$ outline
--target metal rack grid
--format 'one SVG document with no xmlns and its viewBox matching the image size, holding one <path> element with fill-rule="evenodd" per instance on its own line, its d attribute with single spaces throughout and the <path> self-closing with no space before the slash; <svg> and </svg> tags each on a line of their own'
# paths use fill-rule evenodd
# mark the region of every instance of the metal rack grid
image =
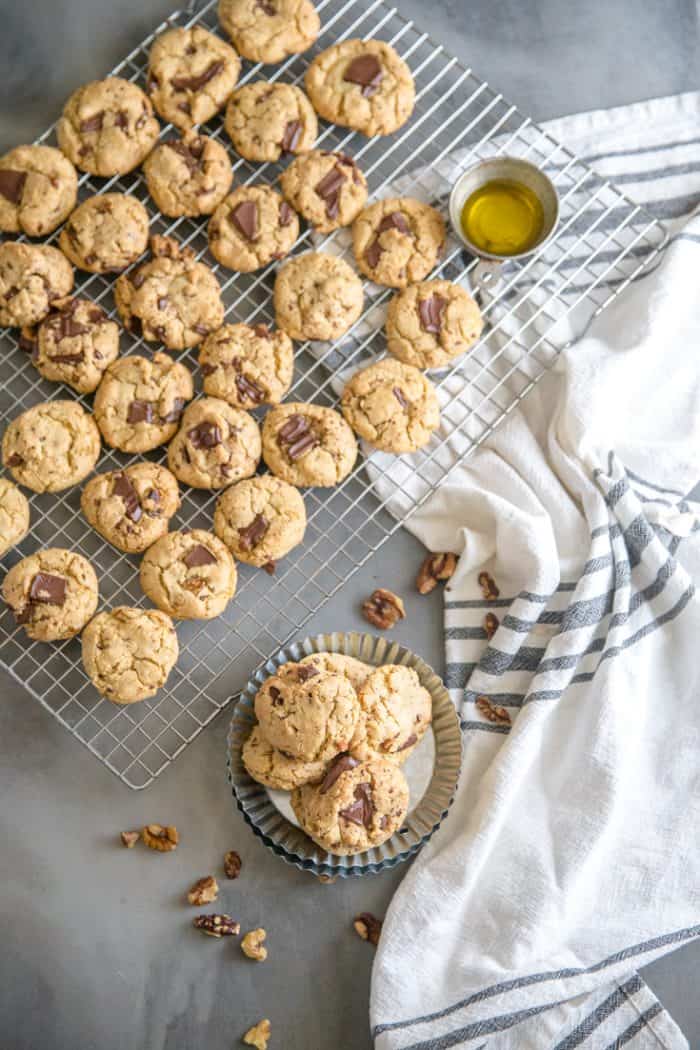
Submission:
<svg viewBox="0 0 700 1050">
<path fill-rule="evenodd" d="M 482 304 L 486 323 L 481 341 L 466 358 L 435 377 L 442 401 L 442 426 L 425 449 L 411 457 L 373 456 L 370 465 L 362 458 L 349 478 L 333 490 L 305 490 L 309 526 L 303 545 L 285 559 L 274 577 L 240 565 L 238 593 L 224 614 L 213 621 L 179 623 L 180 658 L 165 688 L 151 701 L 121 708 L 99 697 L 82 669 L 78 639 L 52 645 L 29 641 L 6 608 L 0 614 L 0 661 L 63 725 L 132 789 L 148 786 L 238 692 L 256 666 L 291 639 L 331 595 L 399 528 L 405 519 L 531 390 L 571 339 L 568 322 L 585 323 L 654 262 L 665 241 L 664 228 L 597 175 L 383 0 L 320 0 L 322 33 L 313 50 L 273 68 L 246 65 L 241 82 L 261 77 L 300 84 L 311 56 L 340 39 L 375 36 L 392 44 L 407 61 L 416 80 L 417 100 L 413 119 L 394 136 L 374 140 L 322 123 L 318 144 L 352 153 L 365 171 L 373 197 L 401 192 L 423 198 L 444 209 L 450 178 L 481 157 L 512 152 L 546 168 L 561 195 L 561 219 L 557 234 L 541 253 L 506 270 L 503 282 Z M 138 582 L 138 559 L 116 551 L 88 526 L 80 512 L 78 488 L 55 495 L 33 495 L 31 534 L 3 560 L 5 568 L 42 545 L 64 545 L 80 551 L 92 561 L 100 578 L 101 606 L 145 603 Z M 295 381 L 287 398 L 336 405 L 339 371 L 367 363 L 383 353 L 382 310 L 391 293 L 365 282 L 368 308 L 340 345 L 302 344 L 296 347 Z M 77 395 L 41 379 L 18 345 L 16 332 L 5 331 L 0 374 L 0 413 L 3 423 L 40 400 Z M 233 274 L 214 264 L 226 303 L 226 321 L 272 322 L 273 265 L 249 275 Z M 108 190 L 134 194 L 148 206 L 153 232 L 168 233 L 206 256 L 206 220 L 168 219 L 156 212 L 139 172 L 106 181 L 82 176 L 80 198 Z M 200 24 L 218 33 L 215 0 L 200 9 L 177 11 L 112 71 L 144 85 L 149 49 L 155 37 L 169 26 Z M 210 527 L 216 494 L 186 489 L 174 527 Z M 467 279 L 476 262 L 451 241 L 436 274 L 458 281 Z M 253 165 L 234 155 L 229 145 L 237 183 L 274 182 L 282 168 L 276 164 Z M 110 280 L 102 275 L 80 275 L 75 291 L 99 302 L 115 317 Z M 346 230 L 320 239 L 307 229 L 300 235 L 295 251 L 314 246 L 352 258 Z M 135 458 L 105 449 L 97 469 L 102 471 L 124 466 Z M 149 353 L 154 349 L 124 331 L 121 351 Z M 202 130 L 227 144 L 220 115 Z M 196 371 L 196 351 L 180 355 Z M 51 127 L 39 141 L 54 141 Z"/>
</svg>

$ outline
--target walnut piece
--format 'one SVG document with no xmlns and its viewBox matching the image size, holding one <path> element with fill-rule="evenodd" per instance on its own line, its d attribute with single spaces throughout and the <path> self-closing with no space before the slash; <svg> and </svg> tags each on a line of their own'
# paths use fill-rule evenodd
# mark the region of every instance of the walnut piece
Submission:
<svg viewBox="0 0 700 1050">
<path fill-rule="evenodd" d="M 494 636 L 500 624 L 499 618 L 489 611 L 484 618 L 484 628 L 488 640 L 490 641 Z"/>
<path fill-rule="evenodd" d="M 383 922 L 370 913 L 362 913 L 353 920 L 353 927 L 360 937 L 375 946 L 378 944 Z"/>
<path fill-rule="evenodd" d="M 478 696 L 475 702 L 477 708 L 485 719 L 493 723 L 504 725 L 511 725 L 511 719 L 507 710 L 502 706 L 493 704 L 486 696 Z"/>
<path fill-rule="evenodd" d="M 334 884 L 337 880 L 337 876 L 333 876 L 322 874 L 318 876 L 318 881 L 324 884 Z"/>
<path fill-rule="evenodd" d="M 493 579 L 488 572 L 483 571 L 478 574 L 478 581 L 481 587 L 484 598 L 488 600 L 493 600 L 499 597 L 500 592 Z"/>
<path fill-rule="evenodd" d="M 448 581 L 454 573 L 457 563 L 457 558 L 453 553 L 444 552 L 442 553 L 428 554 L 422 564 L 416 579 L 416 586 L 419 593 L 423 595 L 431 592 L 437 585 L 438 581 Z"/>
<path fill-rule="evenodd" d="M 150 848 L 162 852 L 167 852 L 176 849 L 179 841 L 179 836 L 176 827 L 172 826 L 164 826 L 157 824 L 152 824 L 144 827 L 141 833 L 144 842 Z"/>
<path fill-rule="evenodd" d="M 395 626 L 399 619 L 405 618 L 405 609 L 402 599 L 389 590 L 378 588 L 363 602 L 362 611 L 365 619 L 378 628 L 383 630 Z"/>
<path fill-rule="evenodd" d="M 213 876 L 206 876 L 197 880 L 190 889 L 187 894 L 187 898 L 189 903 L 196 906 L 201 906 L 212 902 L 217 899 L 219 888 L 217 881 Z"/>
<path fill-rule="evenodd" d="M 234 850 L 229 850 L 224 857 L 224 871 L 227 878 L 234 879 L 238 877 L 240 873 L 242 864 L 239 854 Z"/>
<path fill-rule="evenodd" d="M 133 848 L 140 838 L 142 833 L 138 831 L 122 831 L 120 834 L 121 841 L 124 846 L 129 849 Z"/>
<path fill-rule="evenodd" d="M 245 1033 L 242 1041 L 246 1044 L 253 1047 L 257 1050 L 267 1050 L 268 1042 L 271 1032 L 271 1025 L 269 1019 L 263 1019 Z"/>
<path fill-rule="evenodd" d="M 193 926 L 207 935 L 218 938 L 225 936 L 236 936 L 240 931 L 240 924 L 225 914 L 210 914 L 197 916 L 193 921 Z"/>
<path fill-rule="evenodd" d="M 267 951 L 263 943 L 266 938 L 266 931 L 261 928 L 257 928 L 244 935 L 241 942 L 241 946 L 242 950 L 246 956 L 257 961 L 264 961 L 267 957 Z"/>
</svg>

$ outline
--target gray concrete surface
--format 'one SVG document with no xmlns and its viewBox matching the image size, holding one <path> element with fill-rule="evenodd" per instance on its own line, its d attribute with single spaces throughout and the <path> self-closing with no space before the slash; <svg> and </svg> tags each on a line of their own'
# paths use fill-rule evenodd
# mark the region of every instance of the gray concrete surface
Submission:
<svg viewBox="0 0 700 1050">
<path fill-rule="evenodd" d="M 225 714 L 144 794 L 130 793 L 6 676 L 0 675 L 0 844 L 0 1045 L 5 1050 L 231 1050 L 247 1026 L 265 1014 L 273 1019 L 276 1037 L 271 1046 L 292 1050 L 368 1050 L 367 1004 L 372 950 L 348 931 L 351 918 L 359 909 L 382 913 L 403 872 L 325 886 L 280 862 L 257 842 L 234 810 L 224 775 Z M 565 0 L 469 0 L 396 0 L 399 6 L 537 119 L 696 88 L 700 41 L 696 6 L 688 0 L 593 0 L 581 5 Z M 0 66 L 3 70 L 0 148 L 31 139 L 54 118 L 63 98 L 81 82 L 104 73 L 171 9 L 170 0 L 0 0 Z M 413 597 L 411 584 L 422 548 L 404 533 L 377 556 L 316 619 L 308 630 L 362 627 L 355 610 L 361 597 L 380 582 L 406 595 L 408 616 L 394 635 L 440 669 L 442 658 L 440 597 Z M 245 863 L 241 879 L 226 886 L 220 903 L 247 926 L 264 925 L 269 931 L 270 957 L 262 968 L 246 962 L 234 944 L 202 938 L 189 927 L 191 912 L 180 903 L 190 880 L 217 867 L 223 850 L 236 847 Z M 700 1045 L 700 1005 L 696 991 L 700 969 L 700 944 L 680 950 L 646 970 L 646 977 L 683 1028 L 693 1048 Z M 174 822 L 183 834 L 180 849 L 168 857 L 116 848 L 115 833 L 148 820 Z"/>
</svg>

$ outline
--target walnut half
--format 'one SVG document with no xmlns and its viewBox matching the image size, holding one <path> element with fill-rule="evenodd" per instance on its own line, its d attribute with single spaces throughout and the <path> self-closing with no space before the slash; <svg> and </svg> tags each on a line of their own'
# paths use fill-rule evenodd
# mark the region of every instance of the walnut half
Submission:
<svg viewBox="0 0 700 1050">
<path fill-rule="evenodd" d="M 152 824 L 144 827 L 141 833 L 143 840 L 148 847 L 157 851 L 164 852 L 175 850 L 179 841 L 179 836 L 176 827 L 172 826 L 164 826 L 157 824 Z"/>
<path fill-rule="evenodd" d="M 353 920 L 353 926 L 358 935 L 363 939 L 375 946 L 378 944 L 383 922 L 370 913 L 362 913 Z"/>
<path fill-rule="evenodd" d="M 448 581 L 454 573 L 457 563 L 457 558 L 453 553 L 445 552 L 426 555 L 416 578 L 416 586 L 419 593 L 423 595 L 431 592 L 437 585 L 438 581 Z"/>
<path fill-rule="evenodd" d="M 248 1045 L 253 1047 L 257 1050 L 267 1050 L 268 1041 L 271 1033 L 271 1025 L 269 1019 L 263 1019 L 245 1033 L 243 1037 L 243 1042 Z"/>
<path fill-rule="evenodd" d="M 378 588 L 363 602 L 362 611 L 366 620 L 378 628 L 383 630 L 393 627 L 401 619 L 405 618 L 405 608 L 402 599 L 387 589 Z"/>
<path fill-rule="evenodd" d="M 257 961 L 264 961 L 267 957 L 267 951 L 263 943 L 266 938 L 266 931 L 262 928 L 257 928 L 244 935 L 241 942 L 241 946 L 242 950 L 246 956 Z"/>
<path fill-rule="evenodd" d="M 198 906 L 213 902 L 217 899 L 219 888 L 217 881 L 213 876 L 205 876 L 196 881 L 187 893 L 188 902 L 193 905 Z"/>
</svg>

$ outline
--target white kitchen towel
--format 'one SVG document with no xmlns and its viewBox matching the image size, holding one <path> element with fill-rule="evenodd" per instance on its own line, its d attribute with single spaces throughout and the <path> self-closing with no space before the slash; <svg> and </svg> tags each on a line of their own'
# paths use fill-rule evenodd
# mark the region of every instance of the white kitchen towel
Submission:
<svg viewBox="0 0 700 1050">
<path fill-rule="evenodd" d="M 370 1018 L 377 1050 L 446 1050 L 455 1046 L 496 1050 L 598 1050 L 688 1047 L 686 1039 L 635 971 L 659 955 L 700 935 L 700 604 L 694 590 L 700 575 L 699 506 L 683 498 L 700 477 L 700 307 L 696 276 L 700 262 L 700 218 L 687 218 L 700 199 L 700 94 L 552 121 L 547 129 L 662 218 L 673 221 L 672 237 L 653 273 L 627 287 L 507 420 L 407 523 L 431 551 L 453 550 L 461 557 L 445 596 L 447 683 L 465 728 L 465 765 L 450 817 L 410 868 L 386 916 L 373 974 Z M 488 571 L 501 592 L 495 601 L 484 600 L 477 576 Z M 480 696 L 506 710 L 510 724 L 485 719 Z M 490 641 L 483 628 L 486 611 L 496 613 L 500 624 Z"/>
</svg>

